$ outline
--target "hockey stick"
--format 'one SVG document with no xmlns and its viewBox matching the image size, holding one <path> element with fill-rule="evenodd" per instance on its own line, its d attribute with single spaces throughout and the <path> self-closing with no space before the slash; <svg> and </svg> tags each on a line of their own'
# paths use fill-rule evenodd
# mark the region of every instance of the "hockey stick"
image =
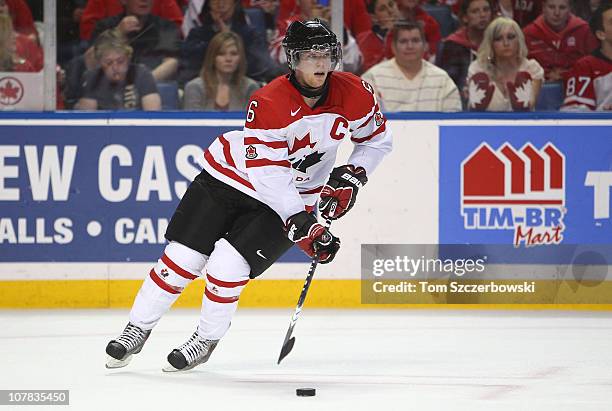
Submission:
<svg viewBox="0 0 612 411">
<path fill-rule="evenodd" d="M 291 318 L 290 324 L 284 340 L 278 360 L 277 365 L 291 352 L 295 343 L 295 337 L 292 337 L 292 332 L 295 326 L 305 301 L 306 297 L 308 291 L 317 266 L 319 261 L 319 255 L 317 252 L 312 260 L 304 285 L 298 300 L 297 306 L 294 313 Z M 327 230 L 331 224 L 331 220 L 326 220 L 325 227 Z"/>
</svg>

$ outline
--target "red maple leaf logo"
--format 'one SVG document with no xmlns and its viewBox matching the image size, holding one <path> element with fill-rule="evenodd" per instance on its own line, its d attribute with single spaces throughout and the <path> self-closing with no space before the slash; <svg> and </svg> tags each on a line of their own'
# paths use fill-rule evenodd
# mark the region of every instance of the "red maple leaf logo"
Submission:
<svg viewBox="0 0 612 411">
<path fill-rule="evenodd" d="M 311 142 L 310 132 L 308 132 L 305 136 L 300 139 L 296 137 L 294 141 L 293 148 L 292 146 L 289 150 L 289 155 L 290 155 L 296 152 L 300 149 L 308 147 L 312 148 L 316 145 L 316 141 L 315 143 Z"/>
<path fill-rule="evenodd" d="M 19 80 L 13 77 L 5 77 L 0 79 L 0 103 L 6 105 L 14 105 L 18 103 L 22 99 L 24 92 L 23 86 Z"/>
<path fill-rule="evenodd" d="M 0 87 L 0 95 L 1 95 L 3 99 L 17 99 L 19 90 L 21 90 L 17 87 L 13 87 L 12 83 L 9 79 L 6 83 L 6 86 L 2 87 Z"/>
</svg>

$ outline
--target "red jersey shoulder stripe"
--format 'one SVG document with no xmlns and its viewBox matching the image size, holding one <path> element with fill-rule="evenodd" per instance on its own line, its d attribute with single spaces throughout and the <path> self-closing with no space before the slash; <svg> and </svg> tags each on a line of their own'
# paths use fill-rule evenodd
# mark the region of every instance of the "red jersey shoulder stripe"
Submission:
<svg viewBox="0 0 612 411">
<path fill-rule="evenodd" d="M 382 125 L 382 126 L 378 128 L 375 132 L 368 136 L 362 138 L 358 138 L 352 137 L 351 139 L 353 142 L 360 143 L 371 140 L 372 139 L 386 130 L 386 120 Z"/>
<path fill-rule="evenodd" d="M 245 164 L 246 168 L 260 167 L 267 166 L 279 166 L 284 167 L 291 168 L 291 163 L 285 160 L 281 160 L 275 161 L 277 160 L 261 159 L 255 160 L 245 160 Z"/>
<path fill-rule="evenodd" d="M 264 145 L 271 148 L 278 149 L 288 148 L 288 143 L 285 141 L 279 141 L 269 142 L 258 139 L 260 138 L 254 137 L 245 137 L 244 140 L 244 145 Z"/>
<path fill-rule="evenodd" d="M 377 103 L 374 108 L 374 110 L 372 114 L 364 123 L 357 127 L 357 129 L 360 129 L 364 127 L 369 124 L 369 123 L 374 117 L 379 110 L 379 107 Z"/>
</svg>

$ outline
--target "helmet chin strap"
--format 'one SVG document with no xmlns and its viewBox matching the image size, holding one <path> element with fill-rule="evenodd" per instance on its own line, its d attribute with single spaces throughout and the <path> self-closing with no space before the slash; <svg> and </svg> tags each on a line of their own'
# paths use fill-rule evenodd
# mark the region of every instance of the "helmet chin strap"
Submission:
<svg viewBox="0 0 612 411">
<path fill-rule="evenodd" d="M 326 79 L 324 83 L 321 87 L 317 88 L 308 87 L 303 85 L 299 83 L 295 75 L 295 71 L 292 70 L 291 74 L 289 76 L 289 80 L 298 91 L 304 96 L 310 98 L 315 98 L 319 97 L 325 93 L 329 85 L 329 80 L 331 72 L 328 72 Z"/>
</svg>

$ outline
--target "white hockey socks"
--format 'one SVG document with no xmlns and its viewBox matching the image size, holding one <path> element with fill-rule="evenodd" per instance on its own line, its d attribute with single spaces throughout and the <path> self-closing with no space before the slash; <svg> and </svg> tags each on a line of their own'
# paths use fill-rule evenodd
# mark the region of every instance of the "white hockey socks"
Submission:
<svg viewBox="0 0 612 411">
<path fill-rule="evenodd" d="M 198 331 L 200 337 L 212 340 L 218 340 L 227 332 L 232 318 L 237 308 L 240 293 L 249 281 L 250 266 L 238 251 L 226 239 L 221 239 L 216 242 L 206 267 L 206 286 L 204 294 Z"/>
<path fill-rule="evenodd" d="M 163 255 L 145 279 L 136 297 L 129 316 L 130 322 L 145 330 L 150 330 L 155 326 L 163 314 L 167 311 L 180 295 L 184 288 L 193 280 L 199 277 L 207 261 L 206 256 L 177 242 L 172 242 L 165 247 Z"/>
</svg>

